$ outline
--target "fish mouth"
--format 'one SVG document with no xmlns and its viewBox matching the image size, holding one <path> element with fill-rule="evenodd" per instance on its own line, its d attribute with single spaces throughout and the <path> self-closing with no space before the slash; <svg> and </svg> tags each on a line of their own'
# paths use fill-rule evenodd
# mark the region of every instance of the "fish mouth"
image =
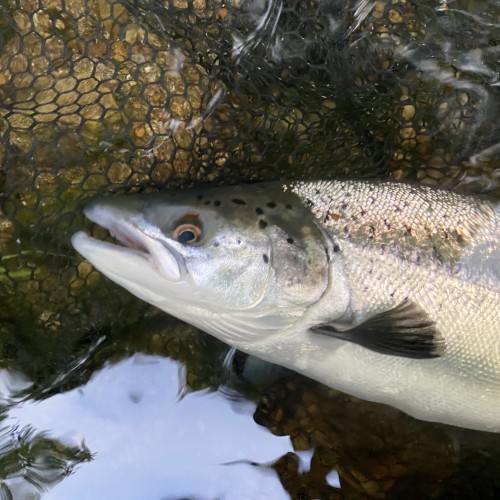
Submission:
<svg viewBox="0 0 500 500">
<path fill-rule="evenodd" d="M 145 232 L 141 227 L 147 228 L 147 223 L 141 218 L 139 214 L 127 211 L 122 207 L 105 202 L 93 202 L 83 210 L 88 219 L 107 230 L 117 243 L 101 240 L 90 236 L 81 230 L 72 237 L 72 243 L 75 249 L 99 269 L 106 265 L 106 259 L 122 259 L 124 264 L 137 266 L 140 258 L 143 262 L 139 265 L 147 264 L 155 269 L 169 281 L 176 282 L 180 280 L 184 269 L 183 260 L 179 253 L 163 239 L 155 238 Z M 101 266 L 97 265 L 97 261 L 102 262 Z M 108 262 L 109 266 L 113 267 L 111 262 Z"/>
</svg>

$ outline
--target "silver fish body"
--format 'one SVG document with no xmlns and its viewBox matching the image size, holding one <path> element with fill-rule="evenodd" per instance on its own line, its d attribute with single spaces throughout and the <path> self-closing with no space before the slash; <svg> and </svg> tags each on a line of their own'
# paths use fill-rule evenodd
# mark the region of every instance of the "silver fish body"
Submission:
<svg viewBox="0 0 500 500">
<path fill-rule="evenodd" d="M 499 207 L 487 201 L 425 187 L 391 183 L 325 181 L 241 186 L 97 200 L 86 209 L 87 217 L 108 229 L 123 246 L 96 240 L 81 232 L 73 236 L 73 246 L 100 271 L 142 299 L 248 353 L 299 372 L 335 388 L 364 399 L 389 404 L 418 418 L 500 433 L 500 296 Z"/>
</svg>

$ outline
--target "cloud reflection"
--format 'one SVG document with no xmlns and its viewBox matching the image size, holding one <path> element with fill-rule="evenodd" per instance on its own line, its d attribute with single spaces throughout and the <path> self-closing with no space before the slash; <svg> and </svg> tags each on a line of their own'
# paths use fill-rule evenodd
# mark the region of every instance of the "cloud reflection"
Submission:
<svg viewBox="0 0 500 500">
<path fill-rule="evenodd" d="M 240 460 L 263 463 L 272 461 L 292 450 L 288 437 L 276 437 L 255 423 L 249 415 L 242 415 L 233 410 L 230 402 L 217 393 L 202 392 L 189 394 L 179 401 L 177 396 L 179 365 L 170 359 L 153 356 L 137 355 L 100 370 L 85 386 L 66 393 L 53 396 L 41 402 L 27 402 L 10 409 L 5 425 L 29 425 L 70 446 L 86 446 L 95 457 L 91 462 L 80 465 L 76 472 L 65 479 L 43 497 L 54 500 L 108 498 L 132 499 L 191 498 L 227 498 L 254 499 L 270 497 L 274 499 L 288 498 L 273 471 L 244 463 L 227 466 L 222 464 Z"/>
</svg>

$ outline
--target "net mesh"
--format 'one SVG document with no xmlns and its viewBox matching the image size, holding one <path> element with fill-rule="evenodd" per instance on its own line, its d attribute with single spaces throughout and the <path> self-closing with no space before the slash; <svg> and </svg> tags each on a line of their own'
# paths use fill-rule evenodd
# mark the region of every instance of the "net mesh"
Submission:
<svg viewBox="0 0 500 500">
<path fill-rule="evenodd" d="M 438 1 L 232 0 L 6 0 L 0 4 L 0 318 L 1 358 L 20 361 L 28 343 L 47 354 L 36 374 L 47 373 L 45 362 L 65 363 L 79 341 L 107 328 L 110 332 L 141 321 L 151 310 L 106 281 L 70 248 L 69 236 L 86 225 L 80 211 L 85 202 L 99 193 L 202 183 L 225 183 L 285 178 L 368 177 L 415 181 L 464 191 L 498 193 L 500 154 L 498 21 L 500 8 L 496 1 Z"/>
<path fill-rule="evenodd" d="M 220 381 L 224 348 L 211 337 L 199 335 L 194 328 L 166 318 L 105 279 L 70 247 L 70 235 L 82 227 L 99 234 L 84 221 L 81 208 L 90 198 L 103 193 L 242 181 L 347 177 L 406 180 L 499 197 L 500 145 L 500 4 L 493 0 L 0 0 L 0 367 L 17 368 L 33 382 L 28 397 L 37 398 L 80 385 L 101 365 L 138 351 L 168 355 L 185 363 L 188 388 L 215 387 Z M 295 487 L 311 478 L 310 497 L 335 495 L 322 479 L 336 462 L 334 450 L 339 446 L 351 421 L 366 453 L 341 452 L 343 486 L 374 496 L 383 493 L 366 489 L 368 484 L 391 484 L 364 480 L 380 463 L 380 446 L 367 424 L 387 421 L 387 409 L 381 419 L 356 407 L 349 413 L 351 399 L 305 381 L 284 383 L 282 392 L 262 398 L 255 418 L 277 434 L 289 433 L 297 450 L 317 446 L 311 471 L 319 469 L 321 480 L 300 473 L 290 482 L 291 465 L 282 461 L 274 465 L 287 491 L 300 496 Z M 65 477 L 78 462 L 92 459 L 87 449 L 71 449 L 34 434 L 32 429 L 0 429 L 0 470 L 15 483 L 0 482 L 0 495 L 12 496 L 21 473 L 38 492 Z M 431 461 L 428 470 L 441 489 L 449 473 Z M 416 441 L 424 443 L 418 425 L 402 432 L 412 449 Z M 409 461 L 422 479 L 422 464 L 402 447 L 399 462 Z M 338 412 L 346 412 L 340 440 L 327 426 L 339 424 Z M 323 400 L 324 418 L 319 418 L 312 392 Z M 391 443 L 391 429 L 398 429 L 391 421 L 380 442 Z M 446 439 L 441 456 L 451 457 Z M 366 471 L 353 477 L 350 468 Z M 471 482 L 469 470 L 460 475 Z M 0 423 L 7 413 L 0 407 Z M 494 477 L 485 467 L 485 477 Z"/>
</svg>

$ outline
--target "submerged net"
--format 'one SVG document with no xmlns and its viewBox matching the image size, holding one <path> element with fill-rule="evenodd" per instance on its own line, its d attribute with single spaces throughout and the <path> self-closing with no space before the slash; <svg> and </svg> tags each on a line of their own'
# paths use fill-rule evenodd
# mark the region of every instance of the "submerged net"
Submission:
<svg viewBox="0 0 500 500">
<path fill-rule="evenodd" d="M 178 322 L 169 321 L 100 275 L 69 246 L 72 233 L 89 225 L 83 220 L 82 207 L 90 198 L 103 193 L 193 185 L 278 179 L 359 178 L 405 180 L 498 197 L 500 160 L 500 4 L 493 0 L 0 0 L 0 367 L 17 368 L 32 381 L 30 397 L 39 397 L 79 385 L 104 363 L 138 351 L 166 354 L 185 363 L 189 387 L 216 386 L 224 349 L 215 341 Z M 65 450 L 64 461 L 55 461 L 46 440 L 0 431 L 0 468 L 14 478 L 36 456 L 48 455 L 55 470 L 37 471 L 35 485 L 39 490 L 70 473 L 73 463 L 89 459 L 87 450 Z M 307 445 L 326 446 L 307 423 Z M 272 409 L 268 418 L 256 415 L 273 430 L 279 413 Z M 287 432 L 300 442 L 295 422 Z"/>
<path fill-rule="evenodd" d="M 55 372 L 103 330 L 110 335 L 128 325 L 140 324 L 151 310 L 105 280 L 70 248 L 69 237 L 84 225 L 81 207 L 92 197 L 103 192 L 136 190 L 193 184 L 301 178 L 366 177 L 416 181 L 471 192 L 498 194 L 498 173 L 500 165 L 500 90 L 499 4 L 494 0 L 431 1 L 241 0 L 4 0 L 0 5 L 0 358 L 14 360 L 36 378 L 47 378 L 47 362 Z"/>
</svg>

